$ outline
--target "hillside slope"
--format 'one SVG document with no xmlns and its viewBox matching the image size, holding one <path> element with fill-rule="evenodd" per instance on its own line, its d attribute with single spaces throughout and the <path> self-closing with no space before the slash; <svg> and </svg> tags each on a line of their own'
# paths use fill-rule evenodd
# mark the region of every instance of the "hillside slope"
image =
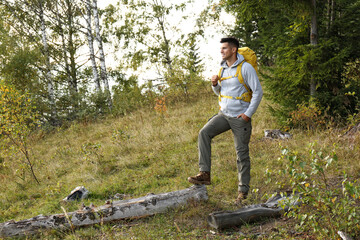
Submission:
<svg viewBox="0 0 360 240">
<path fill-rule="evenodd" d="M 191 101 L 172 104 L 164 115 L 159 114 L 153 109 L 143 109 L 121 117 L 109 118 L 96 122 L 75 123 L 66 129 L 59 129 L 50 134 L 37 133 L 33 138 L 32 153 L 37 162 L 35 169 L 41 183 L 37 185 L 28 174 L 24 179 L 14 176 L 11 165 L 0 167 L 0 221 L 18 220 L 42 214 L 60 213 L 62 205 L 68 212 L 78 208 L 80 203 L 60 203 L 62 199 L 77 186 L 85 186 L 91 193 L 85 204 L 101 205 L 117 193 L 124 194 L 128 198 L 143 196 L 150 192 L 159 193 L 177 190 L 190 187 L 186 177 L 198 173 L 197 133 L 210 117 L 217 113 L 217 97 L 211 91 L 204 91 L 198 98 Z M 70 232 L 44 233 L 43 238 L 66 239 L 124 239 L 137 238 L 144 239 L 177 238 L 236 238 L 240 236 L 237 228 L 229 233 L 220 233 L 212 234 L 206 222 L 206 216 L 213 211 L 237 209 L 232 203 L 237 194 L 236 158 L 232 136 L 230 131 L 215 138 L 213 142 L 212 184 L 208 189 L 210 199 L 207 203 L 191 204 L 179 209 L 171 210 L 166 214 L 148 218 L 93 227 Z M 343 171 L 356 180 L 360 178 L 359 135 L 351 139 L 338 137 L 338 132 L 334 130 L 308 132 L 292 131 L 293 138 L 286 141 L 263 139 L 263 130 L 276 128 L 276 123 L 266 110 L 266 100 L 264 100 L 253 118 L 253 132 L 250 146 L 252 166 L 251 192 L 248 203 L 253 204 L 265 201 L 263 195 L 290 188 L 292 186 L 284 186 L 281 190 L 275 183 L 283 178 L 276 171 L 286 169 L 285 159 L 278 161 L 282 149 L 287 148 L 295 151 L 305 156 L 309 150 L 309 143 L 315 143 L 315 150 L 331 153 L 335 146 L 338 159 L 335 166 L 326 171 L 327 177 L 336 184 L 341 184 Z M 263 232 L 265 236 L 294 237 L 285 225 L 287 220 L 264 222 L 268 229 L 257 224 L 244 226 L 240 229 L 248 234 Z M 270 181 L 269 172 L 273 173 Z"/>
</svg>

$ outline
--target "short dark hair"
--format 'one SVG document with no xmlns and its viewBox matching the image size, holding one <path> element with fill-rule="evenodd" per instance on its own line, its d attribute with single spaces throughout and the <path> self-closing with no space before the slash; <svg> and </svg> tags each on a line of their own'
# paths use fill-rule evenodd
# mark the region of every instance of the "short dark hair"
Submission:
<svg viewBox="0 0 360 240">
<path fill-rule="evenodd" d="M 220 43 L 226 43 L 226 42 L 232 47 L 236 47 L 238 50 L 239 46 L 239 41 L 234 37 L 223 37 L 225 38 L 221 38 Z"/>
</svg>

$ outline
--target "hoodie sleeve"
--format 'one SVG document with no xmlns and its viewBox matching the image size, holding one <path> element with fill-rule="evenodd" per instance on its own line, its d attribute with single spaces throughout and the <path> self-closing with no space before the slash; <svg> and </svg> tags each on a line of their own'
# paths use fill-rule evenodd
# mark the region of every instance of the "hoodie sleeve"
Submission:
<svg viewBox="0 0 360 240">
<path fill-rule="evenodd" d="M 212 88 L 213 90 L 216 95 L 219 95 L 220 93 L 221 87 L 219 83 L 214 87 L 213 85 Z"/>
<path fill-rule="evenodd" d="M 244 114 L 249 117 L 251 118 L 252 116 L 256 111 L 261 101 L 263 95 L 263 91 L 259 80 L 256 72 L 252 65 L 248 63 L 247 63 L 243 65 L 242 70 L 242 75 L 244 79 L 245 84 L 252 90 L 252 98 L 250 104 L 248 108 L 245 112 Z"/>
</svg>

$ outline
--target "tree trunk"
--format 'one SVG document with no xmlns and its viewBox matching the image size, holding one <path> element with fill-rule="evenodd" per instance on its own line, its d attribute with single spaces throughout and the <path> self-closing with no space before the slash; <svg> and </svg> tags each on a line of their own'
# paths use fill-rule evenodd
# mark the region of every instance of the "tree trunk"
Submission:
<svg viewBox="0 0 360 240">
<path fill-rule="evenodd" d="M 328 0 L 327 3 L 327 15 L 326 32 L 327 36 L 329 36 L 331 27 L 334 19 L 334 0 Z"/>
<path fill-rule="evenodd" d="M 63 27 L 63 23 L 61 20 L 60 16 L 59 7 L 58 8 L 59 1 L 57 1 L 56 4 L 56 15 L 58 24 L 59 32 L 60 38 L 61 36 L 62 52 L 65 70 L 69 87 L 71 86 L 70 81 L 71 83 L 71 75 L 69 63 L 67 54 L 67 50 L 64 33 Z"/>
<path fill-rule="evenodd" d="M 104 84 L 104 91 L 107 101 L 108 106 L 111 110 L 112 106 L 112 103 L 110 90 L 107 75 L 107 73 L 105 61 L 105 56 L 103 46 L 102 38 L 100 32 L 100 27 L 98 10 L 97 5 L 97 0 L 93 0 L 93 10 L 94 16 L 95 30 L 96 36 L 95 38 L 98 44 L 100 59 L 100 68 L 101 70 L 100 75 L 102 80 Z"/>
<path fill-rule="evenodd" d="M 330 34 L 329 33 L 330 27 L 331 22 L 330 24 L 331 9 L 331 0 L 327 0 L 327 16 L 326 31 L 326 35 Z"/>
<path fill-rule="evenodd" d="M 172 71 L 172 61 L 170 55 L 170 47 L 169 42 L 166 36 L 165 26 L 164 17 L 164 13 L 158 13 L 155 15 L 159 15 L 155 18 L 158 20 L 158 24 L 160 29 L 163 36 L 163 40 L 165 45 L 165 49 L 163 50 L 165 57 L 165 62 L 167 65 L 171 75 L 173 74 Z M 153 4 L 156 6 L 160 6 L 163 7 L 163 4 L 161 0 L 158 3 L 158 0 L 153 0 Z"/>
<path fill-rule="evenodd" d="M 334 8 L 335 0 L 331 0 L 331 9 L 330 22 L 330 26 L 331 26 L 334 20 Z"/>
<path fill-rule="evenodd" d="M 257 221 L 265 218 L 274 217 L 279 217 L 285 212 L 289 211 L 291 209 L 287 206 L 283 209 L 278 203 L 285 200 L 285 202 L 290 201 L 291 206 L 299 205 L 300 204 L 298 196 L 293 196 L 283 197 L 279 194 L 271 198 L 264 204 L 250 205 L 235 211 L 217 212 L 209 214 L 207 220 L 209 225 L 214 228 L 218 229 L 222 229 L 234 226 L 238 226 L 243 224 Z"/>
<path fill-rule="evenodd" d="M 93 78 L 95 85 L 95 89 L 98 94 L 101 94 L 101 86 L 98 71 L 97 69 L 95 56 L 94 45 L 93 40 L 94 40 L 92 32 L 92 24 L 91 26 L 92 18 L 92 8 L 91 1 L 89 0 L 86 1 L 87 16 L 86 20 L 87 26 L 87 35 L 89 50 L 90 54 L 90 58 L 92 66 Z"/>
<path fill-rule="evenodd" d="M 313 11 L 311 19 L 311 24 L 310 39 L 310 43 L 312 46 L 316 46 L 318 43 L 317 23 L 316 12 L 316 0 L 311 0 L 311 3 Z M 315 96 L 316 92 L 316 84 L 315 79 L 313 74 L 311 74 L 310 85 L 310 95 L 312 99 Z"/>
<path fill-rule="evenodd" d="M 208 199 L 206 185 L 195 185 L 189 188 L 177 191 L 155 195 L 149 195 L 140 198 L 110 202 L 100 207 L 83 207 L 83 209 L 73 212 L 48 216 L 44 216 L 40 215 L 32 218 L 16 222 L 14 221 L 10 221 L 0 224 L 0 237 L 8 237 L 29 235 L 37 233 L 39 230 L 62 229 L 66 229 L 97 224 L 124 219 L 132 218 L 145 217 L 159 213 L 165 212 L 170 208 L 174 208 L 185 204 L 191 200 L 199 201 Z"/>
<path fill-rule="evenodd" d="M 66 13 L 68 29 L 68 49 L 70 61 L 70 78 L 69 87 L 70 93 L 73 97 L 78 91 L 77 84 L 77 74 L 76 63 L 75 59 L 76 49 L 74 45 L 74 39 L 73 41 L 74 33 L 74 24 L 73 26 L 74 15 L 73 11 L 74 11 L 72 3 L 70 0 L 65 1 L 66 5 L 66 9 L 67 7 Z M 73 103 L 75 108 L 78 106 L 76 99 L 74 103 Z"/>
<path fill-rule="evenodd" d="M 58 124 L 56 106 L 55 101 L 54 86 L 53 77 L 51 72 L 50 55 L 49 57 L 47 38 L 45 22 L 44 16 L 43 1 L 41 0 L 39 2 L 39 16 L 41 24 L 42 39 L 43 47 L 43 53 L 45 58 L 46 70 L 46 76 L 48 93 L 48 97 L 50 106 L 51 116 L 51 124 L 56 125 Z"/>
<path fill-rule="evenodd" d="M 170 71 L 171 75 L 173 74 L 172 71 L 172 63 L 170 55 L 170 51 L 169 42 L 166 36 L 165 27 L 164 28 L 164 23 L 159 17 L 157 18 L 162 32 L 165 45 L 165 61 L 168 66 L 168 68 Z"/>
</svg>

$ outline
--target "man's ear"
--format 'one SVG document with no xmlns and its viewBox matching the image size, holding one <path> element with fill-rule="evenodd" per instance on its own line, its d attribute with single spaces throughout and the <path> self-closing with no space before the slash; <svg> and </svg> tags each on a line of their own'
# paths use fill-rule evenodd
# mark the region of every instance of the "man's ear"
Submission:
<svg viewBox="0 0 360 240">
<path fill-rule="evenodd" d="M 234 48 L 236 47 L 232 48 L 232 52 L 235 53 L 236 52 L 236 48 Z"/>
</svg>

